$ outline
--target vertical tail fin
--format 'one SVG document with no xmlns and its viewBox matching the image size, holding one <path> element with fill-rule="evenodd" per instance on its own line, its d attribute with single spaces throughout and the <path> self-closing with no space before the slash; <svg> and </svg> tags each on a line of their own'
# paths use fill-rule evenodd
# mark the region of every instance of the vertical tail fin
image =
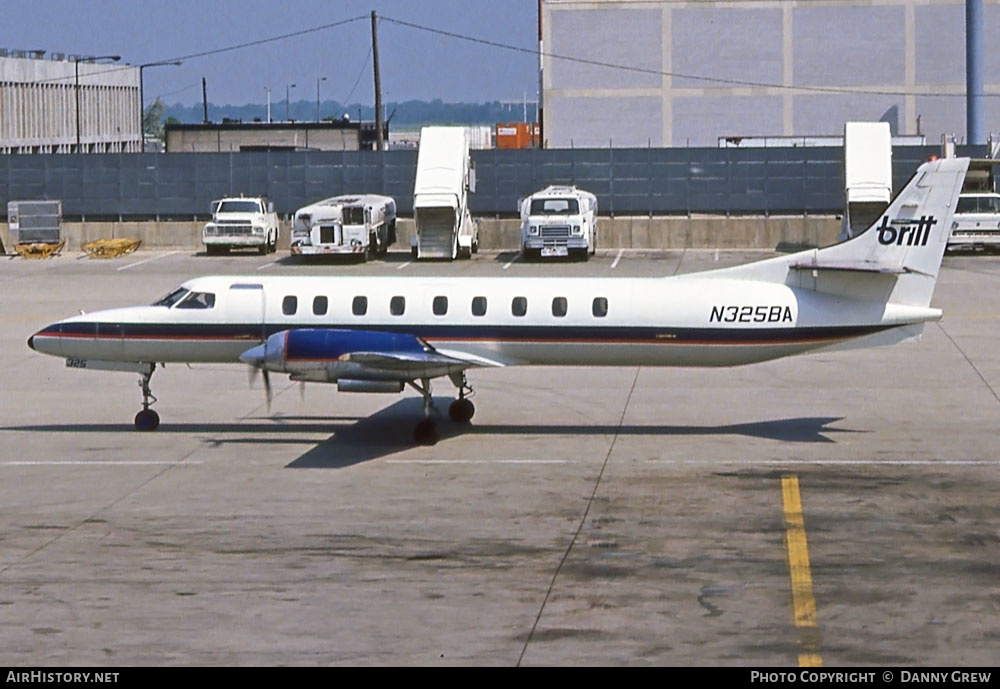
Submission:
<svg viewBox="0 0 1000 689">
<path fill-rule="evenodd" d="M 820 270 L 825 266 L 837 269 L 895 274 L 896 278 L 887 298 L 887 302 L 917 306 L 929 305 L 953 221 L 953 216 L 969 163 L 968 158 L 947 158 L 922 164 L 909 182 L 890 204 L 879 220 L 866 231 L 843 243 L 812 252 L 812 259 Z"/>
<path fill-rule="evenodd" d="M 947 242 L 951 232 L 954 212 L 969 163 L 969 158 L 947 158 L 924 163 L 876 222 L 867 230 L 844 242 L 831 246 L 704 273 L 704 277 L 744 279 L 782 283 L 819 292 L 860 300 L 923 307 L 929 306 Z"/>
</svg>

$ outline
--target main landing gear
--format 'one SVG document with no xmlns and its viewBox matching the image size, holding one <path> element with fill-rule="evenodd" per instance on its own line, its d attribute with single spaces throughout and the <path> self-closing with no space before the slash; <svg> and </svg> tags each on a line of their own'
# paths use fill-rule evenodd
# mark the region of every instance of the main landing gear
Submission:
<svg viewBox="0 0 1000 689">
<path fill-rule="evenodd" d="M 430 379 L 424 377 L 420 382 L 410 381 L 409 385 L 422 394 L 424 418 L 415 428 L 413 434 L 414 441 L 421 445 L 435 445 L 439 438 L 435 420 L 430 417 L 430 411 L 439 411 L 434 407 L 432 397 Z M 449 407 L 448 413 L 451 420 L 457 423 L 468 423 L 474 415 L 475 411 L 474 405 L 468 397 L 473 394 L 472 387 L 468 385 L 464 372 L 449 375 L 452 381 L 458 389 L 459 397 Z"/>
<path fill-rule="evenodd" d="M 139 385 L 142 390 L 143 399 L 142 403 L 143 409 L 137 413 L 134 419 L 135 428 L 140 431 L 154 431 L 158 428 L 160 421 L 158 414 L 150 408 L 157 400 L 151 391 L 149 384 L 152 375 L 155 369 L 155 364 L 148 364 L 148 370 L 140 372 L 140 378 Z"/>
</svg>

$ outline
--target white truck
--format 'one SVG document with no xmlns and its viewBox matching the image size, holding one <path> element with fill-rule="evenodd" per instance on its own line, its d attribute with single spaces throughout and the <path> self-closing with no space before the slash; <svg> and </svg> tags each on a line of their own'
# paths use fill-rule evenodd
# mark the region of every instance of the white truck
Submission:
<svg viewBox="0 0 1000 689">
<path fill-rule="evenodd" d="M 203 227 L 203 240 L 208 254 L 226 253 L 233 248 L 256 248 L 260 254 L 276 251 L 279 227 L 277 215 L 272 204 L 262 197 L 240 197 L 220 198 L 212 203 L 212 220 Z"/>
<path fill-rule="evenodd" d="M 468 207 L 468 195 L 475 192 L 475 172 L 469 151 L 468 133 L 464 127 L 424 127 L 421 131 L 414 191 L 414 206 L 415 236 L 410 247 L 415 259 L 432 258 L 454 259 L 460 255 L 469 257 L 478 251 L 478 226 L 471 217 Z"/>
<path fill-rule="evenodd" d="M 960 194 L 953 218 L 953 229 L 947 243 L 948 248 L 968 247 L 973 248 L 977 246 L 994 249 L 1000 247 L 1000 194 L 984 191 L 982 192 L 965 192 Z"/>
<path fill-rule="evenodd" d="M 552 185 L 524 199 L 519 202 L 523 253 L 527 258 L 577 256 L 584 259 L 595 253 L 598 233 L 597 220 L 597 199 L 595 195 L 574 186 Z"/>
<path fill-rule="evenodd" d="M 341 195 L 322 200 L 299 209 L 294 216 L 291 240 L 291 254 L 304 256 L 327 255 L 354 255 L 366 260 L 371 257 L 384 255 L 396 239 L 396 204 L 392 197 L 369 194 L 365 195 Z"/>
</svg>

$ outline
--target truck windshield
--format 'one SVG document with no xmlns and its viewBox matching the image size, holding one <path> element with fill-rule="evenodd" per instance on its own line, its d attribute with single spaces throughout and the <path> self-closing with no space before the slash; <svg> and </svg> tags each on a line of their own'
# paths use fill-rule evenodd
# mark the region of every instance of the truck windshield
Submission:
<svg viewBox="0 0 1000 689">
<path fill-rule="evenodd" d="M 233 213 L 237 212 L 244 213 L 253 213 L 260 212 L 260 208 L 257 201 L 249 200 L 230 200 L 221 202 L 217 210 L 218 213 Z"/>
<path fill-rule="evenodd" d="M 189 291 L 185 288 L 177 288 L 167 295 L 156 301 L 151 305 L 160 306 L 171 307 L 187 295 Z"/>
<path fill-rule="evenodd" d="M 343 221 L 345 225 L 363 225 L 365 221 L 364 216 L 364 208 L 348 206 L 343 208 Z"/>
<path fill-rule="evenodd" d="M 956 213 L 977 213 L 1000 214 L 1000 196 L 960 196 L 957 207 Z"/>
<path fill-rule="evenodd" d="M 576 199 L 547 198 L 545 199 L 533 199 L 531 205 L 530 211 L 531 215 L 575 215 L 579 213 L 579 205 Z"/>
</svg>

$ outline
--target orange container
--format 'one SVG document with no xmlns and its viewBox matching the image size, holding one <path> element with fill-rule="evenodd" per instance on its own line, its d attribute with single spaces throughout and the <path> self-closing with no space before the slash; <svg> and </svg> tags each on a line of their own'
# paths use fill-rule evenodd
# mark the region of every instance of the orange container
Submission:
<svg viewBox="0 0 1000 689">
<path fill-rule="evenodd" d="M 498 123 L 496 126 L 496 135 L 495 140 L 497 149 L 516 149 L 531 148 L 533 139 L 533 124 L 525 123 Z"/>
</svg>

